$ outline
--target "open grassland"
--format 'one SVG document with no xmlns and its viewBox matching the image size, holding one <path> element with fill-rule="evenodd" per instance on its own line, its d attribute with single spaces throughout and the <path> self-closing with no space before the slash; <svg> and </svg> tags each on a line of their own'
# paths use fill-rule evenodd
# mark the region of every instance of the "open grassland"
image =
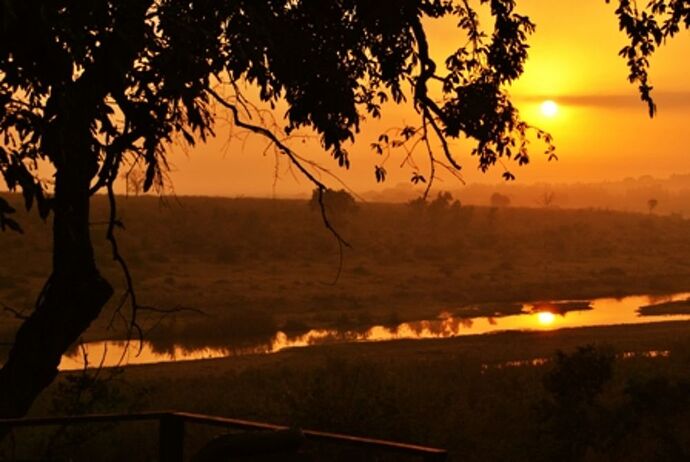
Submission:
<svg viewBox="0 0 690 462">
<path fill-rule="evenodd" d="M 276 354 L 172 364 L 130 367 L 118 372 L 103 370 L 87 392 L 79 388 L 81 373 L 64 374 L 45 394 L 33 413 L 111 412 L 170 408 L 434 445 L 451 449 L 451 461 L 618 460 L 643 461 L 681 460 L 689 454 L 690 430 L 687 425 L 690 412 L 690 322 L 572 329 L 550 332 L 508 333 L 451 339 L 320 346 L 286 351 Z M 56 446 L 73 455 L 76 460 L 90 460 L 99 448 L 108 447 L 108 460 L 150 460 L 155 453 L 155 426 L 120 426 L 103 428 L 103 434 L 93 434 L 97 428 L 74 430 L 55 439 Z M 338 451 L 318 460 L 407 460 Z M 44 449 L 50 439 L 47 434 L 17 433 L 18 441 Z M 213 431 L 191 428 L 188 449 L 192 453 Z M 624 359 L 623 353 L 639 352 L 671 350 L 669 357 L 648 358 L 640 355 Z M 513 366 L 513 361 L 546 357 L 552 360 L 539 366 Z M 579 345 L 600 344 L 593 354 L 574 355 Z M 553 354 L 560 349 L 574 356 L 564 365 Z M 611 371 L 601 366 L 611 357 Z M 133 455 L 130 448 L 142 447 Z"/>
<path fill-rule="evenodd" d="M 481 301 L 510 308 L 512 302 L 545 299 L 587 299 L 600 296 L 687 291 L 690 278 L 690 223 L 680 218 L 593 210 L 501 209 L 473 207 L 417 208 L 405 205 L 361 204 L 356 211 L 333 211 L 333 222 L 350 243 L 337 284 L 331 284 L 338 271 L 337 245 L 305 201 L 185 198 L 164 205 L 156 198 L 121 199 L 125 230 L 119 233 L 122 251 L 131 266 L 142 303 L 161 308 L 195 308 L 206 314 L 184 311 L 162 319 L 159 312 L 140 313 L 153 338 L 173 340 L 269 336 L 277 327 L 297 331 L 312 327 L 350 327 L 428 318 Z M 172 408 L 448 447 L 454 461 L 681 460 L 690 456 L 690 323 L 679 322 L 524 333 L 517 332 L 450 339 L 322 346 L 220 360 L 104 370 L 97 374 L 63 373 L 31 412 L 38 415 Z M 23 431 L 0 455 L 17 454 L 29 457 L 45 454 L 48 448 L 77 460 L 152 460 L 155 456 L 155 425 L 122 426 L 61 430 L 57 433 Z M 50 257 L 49 228 L 32 217 L 22 217 L 26 235 L 0 234 L 0 296 L 5 304 L 21 311 L 30 306 L 48 272 Z M 92 221 L 100 266 L 122 293 L 122 277 L 101 234 L 107 204 L 96 197 Z M 91 339 L 122 336 L 118 320 L 108 327 L 117 298 L 86 336 Z M 558 359 L 536 366 L 515 366 L 515 361 L 554 357 L 555 350 L 565 350 L 576 359 Z M 19 322 L 6 310 L 1 325 L 2 340 L 9 340 Z M 340 451 L 320 460 L 388 460 Z M 213 433 L 191 428 L 189 453 Z M 667 357 L 624 356 L 624 352 L 671 351 Z M 607 345 L 588 353 L 572 353 L 585 344 Z"/>
<path fill-rule="evenodd" d="M 532 209 L 444 206 L 417 207 L 401 204 L 359 204 L 355 210 L 333 208 L 330 218 L 352 247 L 346 248 L 339 279 L 333 283 L 340 269 L 337 243 L 324 227 L 320 216 L 306 201 L 200 198 L 161 199 L 144 197 L 120 199 L 121 218 L 126 229 L 118 231 L 122 253 L 131 267 L 141 304 L 165 309 L 190 308 L 205 312 L 182 311 L 161 321 L 160 313 L 143 311 L 140 316 L 145 328 L 158 325 L 152 335 L 172 338 L 197 335 L 246 336 L 271 335 L 278 327 L 296 332 L 314 327 L 351 328 L 375 323 L 389 325 L 405 321 L 435 317 L 442 310 L 457 310 L 465 305 L 480 302 L 512 302 L 545 299 L 576 299 L 642 293 L 667 293 L 687 290 L 690 279 L 690 222 L 682 218 L 595 210 Z M 0 233 L 0 301 L 13 308 L 26 311 L 33 303 L 50 267 L 50 229 L 33 216 L 20 216 L 26 235 Z M 101 268 L 123 294 L 122 275 L 112 259 L 108 243 L 104 240 L 107 203 L 103 197 L 95 197 L 92 217 L 94 242 Z M 121 297 L 117 295 L 106 312 L 85 336 L 89 339 L 123 336 L 122 323 L 111 315 Z M 11 312 L 4 311 L 0 340 L 9 340 L 18 323 Z"/>
</svg>

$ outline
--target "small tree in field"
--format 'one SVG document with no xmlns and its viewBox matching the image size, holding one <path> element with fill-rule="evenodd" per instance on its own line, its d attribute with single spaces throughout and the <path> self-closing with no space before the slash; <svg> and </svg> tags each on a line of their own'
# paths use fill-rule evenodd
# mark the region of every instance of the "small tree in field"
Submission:
<svg viewBox="0 0 690 462">
<path fill-rule="evenodd" d="M 354 213 L 358 208 L 355 198 L 351 193 L 343 189 L 339 190 L 328 189 L 324 192 L 320 192 L 318 188 L 312 191 L 312 196 L 309 202 L 309 206 L 312 210 L 320 212 L 322 205 L 329 214 L 339 214 L 348 215 Z"/>
<path fill-rule="evenodd" d="M 491 195 L 490 199 L 490 203 L 492 207 L 501 208 L 509 207 L 511 203 L 511 200 L 509 196 L 496 192 Z"/>
<path fill-rule="evenodd" d="M 555 192 L 551 191 L 547 191 L 542 194 L 542 195 L 539 201 L 538 201 L 540 205 L 546 208 L 547 208 L 551 207 L 554 203 L 555 199 Z"/>
<path fill-rule="evenodd" d="M 164 183 L 167 147 L 174 138 L 190 144 L 212 135 L 216 107 L 229 112 L 233 125 L 265 137 L 317 188 L 322 214 L 325 186 L 314 173 L 318 166 L 302 159 L 282 138 L 303 126 L 316 132 L 323 148 L 342 167 L 350 166 L 346 144 L 354 139 L 364 116 L 379 117 L 384 101 L 409 102 L 420 116 L 415 124 L 381 136 L 372 146 L 376 153 L 409 146 L 429 147 L 430 174 L 412 173 L 412 179 L 431 187 L 438 166 L 456 173 L 461 165 L 447 140 L 468 137 L 476 142 L 472 153 L 483 171 L 506 157 L 521 165 L 528 162 L 528 136 L 531 131 L 547 142 L 547 156 L 554 157 L 550 137 L 522 121 L 504 88 L 521 75 L 527 55 L 527 39 L 535 24 L 516 11 L 516 0 L 351 0 L 317 1 L 295 0 L 54 0 L 6 0 L 0 6 L 0 172 L 9 190 L 21 190 L 27 208 L 35 207 L 43 218 L 53 215 L 53 269 L 29 317 L 19 329 L 8 358 L 0 371 L 0 417 L 24 416 L 39 393 L 56 377 L 61 356 L 98 315 L 114 291 L 96 267 L 89 220 L 91 196 L 104 191 L 110 199 L 110 224 L 106 232 L 114 259 L 122 264 L 131 306 L 131 327 L 136 330 L 137 302 L 127 267 L 119 253 L 115 233 L 118 217 L 113 185 L 123 169 L 143 168 L 145 192 Z M 617 14 L 632 43 L 624 51 L 631 73 L 652 113 L 654 108 L 647 76 L 648 57 L 661 42 L 690 24 L 688 1 L 654 0 L 643 14 L 630 1 L 620 0 Z M 424 19 L 450 17 L 458 26 L 458 48 L 440 65 L 431 58 Z M 251 121 L 252 106 L 240 91 L 240 84 L 254 86 L 263 102 L 287 104 L 285 127 L 281 130 Z M 0 228 L 20 229 L 7 202 L 0 198 Z M 54 167 L 54 184 L 47 184 L 38 178 L 39 162 Z M 482 29 L 476 9 L 483 5 L 491 12 L 491 29 Z M 374 172 L 377 180 L 385 179 L 385 167 L 379 164 Z M 505 179 L 515 177 L 506 169 Z"/>
<path fill-rule="evenodd" d="M 648 210 L 651 215 L 658 205 L 658 200 L 654 198 L 652 198 L 647 201 Z"/>
</svg>

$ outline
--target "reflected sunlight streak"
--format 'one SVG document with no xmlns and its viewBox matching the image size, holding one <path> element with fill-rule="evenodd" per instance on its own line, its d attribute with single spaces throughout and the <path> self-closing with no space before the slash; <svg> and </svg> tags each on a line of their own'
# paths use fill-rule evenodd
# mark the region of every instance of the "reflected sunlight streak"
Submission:
<svg viewBox="0 0 690 462">
<path fill-rule="evenodd" d="M 679 293 L 662 297 L 642 296 L 630 296 L 619 299 L 607 298 L 590 300 L 592 309 L 568 311 L 556 318 L 556 313 L 545 309 L 543 302 L 532 304 L 524 304 L 521 314 L 498 317 L 454 317 L 452 311 L 445 312 L 438 319 L 408 322 L 393 326 L 374 325 L 357 330 L 313 329 L 300 335 L 290 335 L 281 331 L 276 333 L 269 342 L 247 347 L 232 345 L 191 349 L 178 345 L 168 349 L 157 349 L 149 342 L 132 341 L 129 345 L 122 341 L 105 341 L 84 343 L 84 351 L 91 360 L 88 367 L 98 367 L 100 362 L 105 367 L 187 361 L 256 354 L 268 354 L 291 348 L 323 344 L 389 341 L 407 339 L 440 339 L 513 330 L 527 331 L 541 329 L 644 323 L 678 320 L 690 320 L 690 315 L 661 315 L 650 317 L 639 316 L 638 307 L 662 301 L 686 300 L 690 297 L 690 293 Z M 79 348 L 63 357 L 59 367 L 61 371 L 84 369 L 84 358 Z M 650 352 L 649 357 L 663 356 L 664 353 Z"/>
<path fill-rule="evenodd" d="M 551 312 L 547 311 L 543 311 L 536 314 L 537 318 L 537 319 L 540 325 L 545 326 L 549 326 L 553 324 L 555 320 L 555 315 Z"/>
</svg>

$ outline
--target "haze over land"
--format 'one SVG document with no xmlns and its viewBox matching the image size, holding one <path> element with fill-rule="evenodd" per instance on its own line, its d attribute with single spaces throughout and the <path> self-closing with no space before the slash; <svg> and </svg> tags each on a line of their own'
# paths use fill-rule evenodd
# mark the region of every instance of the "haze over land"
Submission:
<svg viewBox="0 0 690 462">
<path fill-rule="evenodd" d="M 314 207 L 303 200 L 240 199 L 183 197 L 165 202 L 153 197 L 121 198 L 119 207 L 125 229 L 118 231 L 121 252 L 129 263 L 141 304 L 167 310 L 191 307 L 172 316 L 144 310 L 139 318 L 149 335 L 161 341 L 185 344 L 190 338 L 199 345 L 223 344 L 250 335 L 271 337 L 278 329 L 305 331 L 312 328 L 360 327 L 426 319 L 476 303 L 506 303 L 542 300 L 588 300 L 592 298 L 638 294 L 663 294 L 687 291 L 690 274 L 690 222 L 676 215 L 590 210 L 570 210 L 547 207 L 532 208 L 459 206 L 448 199 L 425 205 L 363 203 L 355 206 L 329 209 L 332 222 L 353 248 L 345 249 L 343 267 L 339 268 L 338 248 Z M 0 242 L 5 257 L 0 263 L 0 302 L 13 309 L 1 312 L 0 344 L 11 339 L 20 321 L 15 312 L 28 313 L 45 277 L 50 259 L 50 229 L 31 213 L 18 216 L 27 234 L 1 233 Z M 92 227 L 97 258 L 105 274 L 118 284 L 116 294 L 123 292 L 121 271 L 112 258 L 102 222 L 107 216 L 107 200 L 100 195 L 93 199 Z M 121 299 L 115 296 L 106 312 L 85 335 L 85 339 L 123 338 L 122 322 L 113 323 L 111 315 Z M 19 196 L 5 196 L 19 209 Z"/>
<path fill-rule="evenodd" d="M 203 311 L 140 311 L 139 317 L 148 339 L 159 352 L 213 347 L 233 349 L 271 339 L 277 329 L 299 333 L 311 328 L 361 329 L 376 323 L 394 327 L 404 320 L 434 319 L 442 312 L 489 300 L 496 311 L 481 312 L 496 322 L 520 300 L 588 299 L 639 293 L 660 295 L 687 290 L 690 277 L 690 221 L 669 214 L 547 208 L 487 207 L 364 203 L 354 210 L 335 210 L 333 221 L 354 247 L 347 252 L 338 284 L 331 284 L 338 268 L 337 246 L 320 221 L 319 213 L 303 201 L 182 197 L 165 202 L 153 197 L 119 198 L 125 230 L 117 230 L 121 247 L 135 279 L 140 302 L 160 309 L 193 308 Z M 249 355 L 217 360 L 108 369 L 92 373 L 63 373 L 34 408 L 37 415 L 83 412 L 103 413 L 174 408 L 447 447 L 458 461 L 535 460 L 570 440 L 541 408 L 557 400 L 559 389 L 548 388 L 548 379 L 560 370 L 571 371 L 568 357 L 553 356 L 556 349 L 565 349 L 582 364 L 565 383 L 575 387 L 592 376 L 606 384 L 605 393 L 590 391 L 596 402 L 564 400 L 588 418 L 581 424 L 589 432 L 609 436 L 611 415 L 634 424 L 635 455 L 625 442 L 611 450 L 619 461 L 675 460 L 652 458 L 657 448 L 686 437 L 688 408 L 674 399 L 687 396 L 688 321 L 633 326 L 610 326 L 540 332 L 511 332 L 451 339 L 311 346 L 270 355 Z M 50 228 L 24 211 L 18 217 L 27 234 L 0 233 L 0 301 L 11 309 L 0 312 L 0 341 L 6 345 L 22 321 L 15 315 L 28 312 L 50 268 Z M 77 428 L 69 450 L 88 462 L 104 447 L 113 448 L 110 460 L 126 460 L 126 448 L 139 447 L 138 460 L 154 460 L 156 447 L 153 432 L 122 425 L 100 433 Z M 103 236 L 107 204 L 103 196 L 93 198 L 94 244 L 101 269 L 116 285 L 116 294 L 123 294 L 122 275 Z M 113 314 L 120 298 L 116 296 L 83 337 L 84 341 L 125 338 L 127 325 Z M 671 440 L 644 433 L 644 424 L 678 432 Z M 578 355 L 576 346 L 605 342 L 607 346 Z M 640 399 L 647 399 L 643 412 L 627 412 Z M 98 390 L 92 395 L 79 387 L 86 379 Z M 327 457 L 315 460 L 369 460 L 357 455 L 336 459 Z M 664 407 L 672 397 L 675 412 L 667 416 Z M 27 452 L 43 447 L 20 440 Z M 650 357 L 647 353 L 672 350 L 667 356 Z M 4 196 L 18 207 L 22 198 Z M 506 436 L 496 445 L 496 432 Z"/>
<path fill-rule="evenodd" d="M 494 184 L 476 183 L 461 187 L 450 184 L 444 184 L 455 198 L 466 205 L 491 206 L 491 196 L 496 193 L 509 197 L 511 206 L 574 209 L 599 209 L 666 214 L 677 214 L 687 217 L 690 213 L 690 174 L 677 174 L 666 178 L 655 178 L 648 175 L 635 178 L 615 179 L 599 182 L 578 181 L 570 183 L 542 183 L 504 182 Z M 400 183 L 396 186 L 369 190 L 362 194 L 363 198 L 370 201 L 387 202 L 406 202 L 419 198 L 419 192 L 408 183 Z"/>
<path fill-rule="evenodd" d="M 636 86 L 628 83 L 629 68 L 618 51 L 636 37 L 620 33 L 614 9 L 632 25 L 636 3 L 625 0 L 457 0 L 452 21 L 425 19 L 443 0 L 382 1 L 96 2 L 34 7 L 34 2 L 5 2 L 0 8 L 0 33 L 25 39 L 0 41 L 1 144 L 0 247 L 0 417 L 101 414 L 132 413 L 170 409 L 447 448 L 452 462 L 690 461 L 690 8 L 677 13 L 687 27 L 652 56 L 650 76 L 659 113 L 652 120 Z M 165 450 L 189 457 L 203 447 L 217 448 L 219 430 L 165 416 L 159 423 L 93 424 L 18 429 L 6 420 L 0 427 L 0 460 L 167 461 Z M 298 449 L 309 461 L 401 462 L 400 454 L 307 441 Z M 449 61 L 446 80 L 442 62 L 476 32 L 469 4 L 477 6 L 482 27 L 496 38 L 486 50 L 470 39 L 467 55 Z M 396 95 L 395 79 L 405 82 L 406 104 L 383 103 L 381 119 L 358 120 L 357 110 L 378 111 L 367 96 L 383 101 L 379 79 Z M 522 32 L 533 29 L 524 16 L 503 15 L 514 6 L 538 25 L 526 62 Z M 254 78 L 263 95 L 282 88 L 273 108 L 260 103 Z M 466 135 L 480 140 L 481 173 Z M 525 132 L 531 138 L 529 166 L 515 165 L 524 155 Z M 285 131 L 287 109 L 291 124 L 317 129 Z M 553 134 L 559 161 L 548 161 L 552 138 Z M 167 133 L 178 133 L 187 143 L 170 142 Z M 509 88 L 500 87 L 523 71 L 524 75 Z M 257 438 L 256 453 L 272 449 Z M 264 138 L 236 129 L 250 126 Z M 53 64 L 65 52 L 62 72 Z M 690 0 L 668 0 L 684 9 Z M 6 149 L 14 134 L 22 141 Z M 216 134 L 201 143 L 207 128 Z"/>
<path fill-rule="evenodd" d="M 659 110 L 654 120 L 648 117 L 646 106 L 639 99 L 636 88 L 628 83 L 625 60 L 617 54 L 626 41 L 625 35 L 619 31 L 613 5 L 597 0 L 577 1 L 526 0 L 518 5 L 537 25 L 537 31 L 530 39 L 530 54 L 524 74 L 511 90 L 514 100 L 527 121 L 553 133 L 559 161 L 549 163 L 541 153 L 543 146 L 535 140 L 531 148 L 532 163 L 522 168 L 506 163 L 521 185 L 533 183 L 584 183 L 621 180 L 649 175 L 659 179 L 690 172 L 690 144 L 686 138 L 690 120 L 690 34 L 684 31 L 656 52 L 652 60 L 651 78 Z M 270 150 L 264 153 L 266 142 L 256 137 L 228 140 L 232 132 L 226 122 L 218 121 L 217 137 L 185 154 L 173 148 L 171 180 L 179 195 L 246 196 L 268 197 L 274 194 L 285 197 L 310 194 L 311 185 L 296 174 L 298 181 L 288 172 L 285 158 L 278 161 L 279 182 L 275 183 L 276 159 Z M 351 170 L 346 172 L 311 140 L 295 140 L 293 145 L 297 151 L 317 160 L 339 176 L 358 193 L 390 187 L 402 182 L 409 183 L 410 167 L 399 168 L 403 153 L 394 154 L 386 164 L 389 175 L 387 185 L 375 185 L 374 166 L 382 161 L 369 147 L 382 131 L 419 120 L 410 107 L 389 104 L 384 110 L 382 119 L 365 122 L 355 145 L 349 148 L 352 161 Z M 476 158 L 470 157 L 471 143 L 459 142 L 452 149 L 463 166 L 463 176 L 468 183 L 500 183 L 502 168 L 498 166 L 485 175 L 476 170 Z M 453 51 L 460 40 L 451 24 L 434 24 L 431 28 L 432 49 L 439 49 L 439 55 Z M 462 186 L 451 175 L 438 172 L 443 181 L 436 184 L 436 189 L 453 190 Z M 547 98 L 558 103 L 558 113 L 547 118 L 539 108 Z M 428 173 L 423 154 L 417 159 L 421 173 Z M 326 176 L 329 187 L 338 187 L 339 183 Z M 275 116 L 281 117 L 285 107 L 279 106 Z M 424 185 L 418 185 L 417 192 L 422 193 Z"/>
</svg>

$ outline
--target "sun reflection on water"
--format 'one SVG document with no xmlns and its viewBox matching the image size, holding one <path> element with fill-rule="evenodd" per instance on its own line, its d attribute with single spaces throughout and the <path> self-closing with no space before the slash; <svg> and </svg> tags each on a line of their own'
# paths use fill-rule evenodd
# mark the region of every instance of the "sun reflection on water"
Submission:
<svg viewBox="0 0 690 462">
<path fill-rule="evenodd" d="M 410 339 L 440 339 L 512 330 L 536 330 L 618 324 L 623 324 L 690 319 L 690 315 L 641 317 L 637 309 L 654 301 L 649 296 L 633 296 L 620 299 L 604 298 L 585 302 L 574 301 L 519 304 L 508 315 L 496 313 L 479 317 L 467 315 L 467 311 L 449 311 L 441 313 L 437 319 L 408 322 L 392 326 L 377 325 L 354 329 L 313 329 L 301 334 L 291 335 L 282 331 L 275 334 L 270 341 L 247 347 L 233 346 L 229 338 L 228 345 L 210 346 L 199 349 L 176 345 L 162 353 L 150 342 L 133 342 L 128 346 L 122 341 L 91 342 L 84 345 L 84 350 L 77 349 L 70 355 L 65 355 L 60 365 L 60 370 L 79 370 L 85 366 L 80 351 L 86 351 L 93 368 L 102 362 L 106 367 L 167 362 L 188 361 L 253 354 L 268 354 L 291 348 L 323 344 L 367 342 L 375 342 Z M 664 297 L 664 301 L 686 300 L 690 294 L 683 293 Z"/>
<path fill-rule="evenodd" d="M 550 326 L 554 324 L 555 320 L 555 316 L 552 312 L 548 311 L 541 311 L 536 314 L 537 320 L 540 325 L 545 326 Z"/>
</svg>

